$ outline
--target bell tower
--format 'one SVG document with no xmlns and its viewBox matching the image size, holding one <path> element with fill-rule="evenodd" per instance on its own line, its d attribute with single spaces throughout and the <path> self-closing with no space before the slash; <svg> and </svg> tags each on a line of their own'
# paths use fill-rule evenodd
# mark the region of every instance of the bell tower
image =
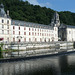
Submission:
<svg viewBox="0 0 75 75">
<path fill-rule="evenodd" d="M 56 12 L 55 12 L 53 17 L 51 21 L 51 26 L 55 27 L 53 26 L 55 26 L 59 27 L 60 25 L 59 14 Z"/>
</svg>

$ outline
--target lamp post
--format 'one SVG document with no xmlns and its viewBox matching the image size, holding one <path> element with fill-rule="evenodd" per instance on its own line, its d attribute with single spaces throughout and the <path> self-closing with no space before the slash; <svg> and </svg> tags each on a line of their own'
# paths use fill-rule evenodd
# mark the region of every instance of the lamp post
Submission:
<svg viewBox="0 0 75 75">
<path fill-rule="evenodd" d="M 17 36 L 18 40 L 18 57 L 19 55 L 19 48 L 20 40 L 22 37 L 21 36 Z"/>
</svg>

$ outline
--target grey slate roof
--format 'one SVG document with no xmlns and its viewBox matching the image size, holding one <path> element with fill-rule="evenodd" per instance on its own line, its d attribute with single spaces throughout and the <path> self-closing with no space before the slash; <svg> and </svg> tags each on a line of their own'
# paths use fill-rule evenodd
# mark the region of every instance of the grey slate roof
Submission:
<svg viewBox="0 0 75 75">
<path fill-rule="evenodd" d="M 75 28 L 75 26 L 67 25 L 67 28 Z"/>
<path fill-rule="evenodd" d="M 63 24 L 63 23 L 58 27 L 61 28 L 75 28 L 75 26 Z"/>
<path fill-rule="evenodd" d="M 28 22 L 17 20 L 11 20 L 11 25 L 19 25 L 17 26 L 21 25 L 20 26 L 32 27 L 37 28 L 41 28 L 39 27 L 46 29 L 51 29 L 52 31 L 53 27 L 49 25 L 40 24 L 36 23 Z"/>
<path fill-rule="evenodd" d="M 62 23 L 63 24 L 60 24 L 59 28 L 67 28 L 67 25 L 66 25 Z"/>
</svg>

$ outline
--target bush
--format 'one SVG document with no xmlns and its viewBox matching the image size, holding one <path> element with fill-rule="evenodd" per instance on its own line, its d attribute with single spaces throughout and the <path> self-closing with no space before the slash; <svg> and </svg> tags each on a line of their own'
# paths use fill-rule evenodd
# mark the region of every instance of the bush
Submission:
<svg viewBox="0 0 75 75">
<path fill-rule="evenodd" d="M 3 58 L 2 49 L 0 46 L 0 58 Z"/>
</svg>

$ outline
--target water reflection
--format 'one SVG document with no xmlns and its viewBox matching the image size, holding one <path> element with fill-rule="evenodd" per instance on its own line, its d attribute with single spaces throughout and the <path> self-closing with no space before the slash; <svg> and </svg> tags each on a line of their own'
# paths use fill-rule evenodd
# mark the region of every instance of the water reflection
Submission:
<svg viewBox="0 0 75 75">
<path fill-rule="evenodd" d="M 63 55 L 65 56 L 60 56 L 59 59 L 59 63 L 61 74 L 66 71 L 67 71 L 68 67 L 68 60 L 67 55 Z"/>
<path fill-rule="evenodd" d="M 75 58 L 75 54 L 70 54 L 72 55 L 65 55 L 61 56 L 49 57 L 36 59 L 30 60 L 25 60 L 24 62 L 24 60 L 16 62 L 4 63 L 0 63 L 0 75 L 75 75 L 75 71 L 74 73 L 75 69 L 75 60 L 73 60 Z M 72 58 L 73 56 L 73 59 Z"/>
</svg>

